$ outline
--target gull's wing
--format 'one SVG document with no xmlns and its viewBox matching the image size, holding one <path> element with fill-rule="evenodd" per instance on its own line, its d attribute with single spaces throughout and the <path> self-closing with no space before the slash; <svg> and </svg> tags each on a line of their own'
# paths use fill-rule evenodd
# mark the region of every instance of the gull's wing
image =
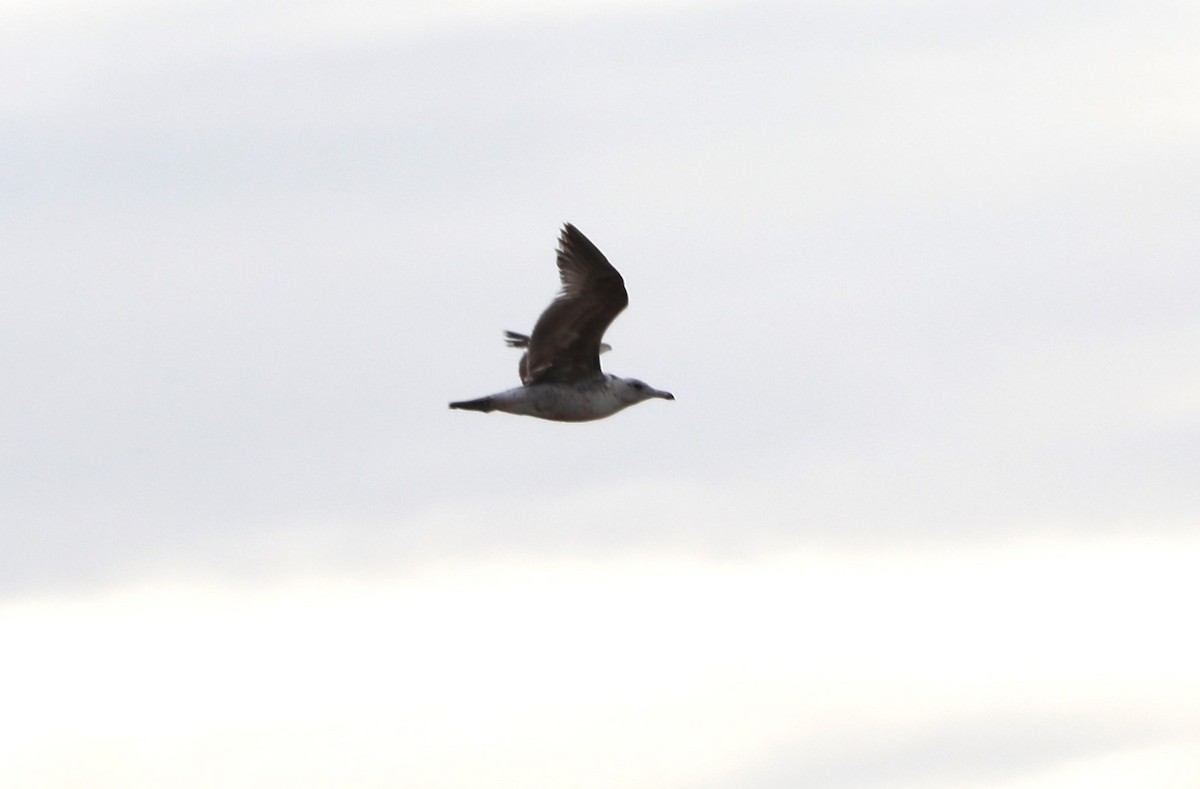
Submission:
<svg viewBox="0 0 1200 789">
<path fill-rule="evenodd" d="M 555 381 L 570 382 L 600 374 L 599 356 L 603 334 L 614 319 L 629 303 L 622 277 L 599 250 L 574 225 L 566 224 L 560 234 L 557 258 L 562 290 L 537 321 L 528 344 L 527 357 L 522 360 L 522 379 L 525 384 Z"/>
</svg>

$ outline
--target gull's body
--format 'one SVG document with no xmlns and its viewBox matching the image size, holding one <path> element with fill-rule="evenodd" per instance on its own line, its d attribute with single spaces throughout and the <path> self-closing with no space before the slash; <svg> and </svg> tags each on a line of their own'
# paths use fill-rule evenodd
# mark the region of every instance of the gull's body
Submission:
<svg viewBox="0 0 1200 789">
<path fill-rule="evenodd" d="M 598 356 L 609 347 L 601 341 L 608 326 L 629 302 L 622 277 L 597 248 L 571 224 L 565 225 L 560 235 L 557 260 L 562 286 L 562 291 L 542 314 L 529 337 L 508 331 L 508 345 L 526 349 L 518 367 L 523 386 L 481 398 L 451 403 L 450 408 L 488 412 L 496 410 L 557 421 L 588 421 L 607 417 L 631 405 L 651 398 L 674 399 L 671 393 L 657 390 L 638 380 L 602 373 Z"/>
</svg>

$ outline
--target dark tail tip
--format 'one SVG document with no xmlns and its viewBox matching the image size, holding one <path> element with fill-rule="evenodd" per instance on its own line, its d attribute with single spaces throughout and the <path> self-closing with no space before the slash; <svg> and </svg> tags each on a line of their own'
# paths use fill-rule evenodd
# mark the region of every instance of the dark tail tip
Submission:
<svg viewBox="0 0 1200 789">
<path fill-rule="evenodd" d="M 505 331 L 506 343 L 509 347 L 520 348 L 527 348 L 530 341 L 530 336 L 511 331 Z"/>
<path fill-rule="evenodd" d="M 483 412 L 491 412 L 495 410 L 495 404 L 492 397 L 484 397 L 473 400 L 466 401 L 452 402 L 448 405 L 452 409 L 469 410 Z"/>
</svg>

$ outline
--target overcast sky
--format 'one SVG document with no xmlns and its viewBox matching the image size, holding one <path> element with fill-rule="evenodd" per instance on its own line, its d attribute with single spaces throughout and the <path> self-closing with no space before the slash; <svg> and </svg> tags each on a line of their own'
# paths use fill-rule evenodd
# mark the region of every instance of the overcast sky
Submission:
<svg viewBox="0 0 1200 789">
<path fill-rule="evenodd" d="M 16 786 L 829 787 L 1012 789 L 1196 786 L 1200 778 L 1200 573 L 1200 8 L 1191 2 L 664 2 L 514 0 L 497 2 L 0 0 L 0 699 L 0 784 Z M 502 344 L 503 329 L 528 331 L 557 288 L 554 240 L 567 220 L 589 235 L 624 275 L 632 303 L 607 334 L 606 369 L 675 393 L 597 423 L 573 425 L 448 410 L 445 404 L 516 386 L 518 355 Z"/>
</svg>

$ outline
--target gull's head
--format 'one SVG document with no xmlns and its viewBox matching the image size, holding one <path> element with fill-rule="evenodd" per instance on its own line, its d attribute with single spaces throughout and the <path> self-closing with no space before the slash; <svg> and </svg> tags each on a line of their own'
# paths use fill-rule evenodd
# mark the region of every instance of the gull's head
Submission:
<svg viewBox="0 0 1200 789">
<path fill-rule="evenodd" d="M 629 404 L 633 404 L 654 398 L 669 400 L 674 400 L 674 396 L 669 392 L 656 389 L 637 379 L 626 378 L 618 380 L 617 390 L 621 398 Z"/>
</svg>

